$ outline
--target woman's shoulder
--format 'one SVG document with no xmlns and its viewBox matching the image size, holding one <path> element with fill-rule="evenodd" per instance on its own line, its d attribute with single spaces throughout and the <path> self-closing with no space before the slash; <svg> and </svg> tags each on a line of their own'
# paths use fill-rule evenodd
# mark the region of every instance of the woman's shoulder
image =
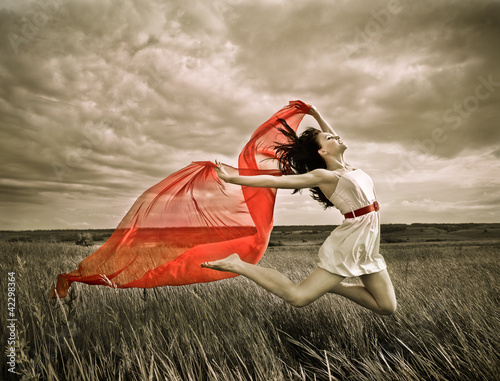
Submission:
<svg viewBox="0 0 500 381">
<path fill-rule="evenodd" d="M 316 180 L 319 188 L 324 197 L 329 200 L 329 197 L 326 195 L 332 195 L 336 188 L 340 178 L 337 174 L 330 170 L 320 168 L 309 172 L 317 178 Z"/>
<path fill-rule="evenodd" d="M 319 168 L 312 170 L 310 173 L 316 176 L 322 177 L 323 178 L 327 178 L 338 177 L 338 174 L 334 171 L 322 168 Z"/>
</svg>

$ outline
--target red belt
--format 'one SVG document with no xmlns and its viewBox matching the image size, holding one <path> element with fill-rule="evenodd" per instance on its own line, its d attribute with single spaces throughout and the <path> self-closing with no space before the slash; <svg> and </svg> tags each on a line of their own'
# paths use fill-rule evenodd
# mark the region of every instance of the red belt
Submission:
<svg viewBox="0 0 500 381">
<path fill-rule="evenodd" d="M 350 212 L 344 215 L 345 218 L 352 218 L 361 216 L 374 211 L 378 211 L 380 209 L 379 204 L 376 200 L 373 204 L 367 206 L 354 211 L 355 212 Z"/>
</svg>

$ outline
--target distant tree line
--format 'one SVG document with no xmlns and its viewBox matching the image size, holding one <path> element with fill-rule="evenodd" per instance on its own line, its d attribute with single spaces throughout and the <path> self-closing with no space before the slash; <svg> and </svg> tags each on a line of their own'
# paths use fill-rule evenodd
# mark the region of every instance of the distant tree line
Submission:
<svg viewBox="0 0 500 381">
<path fill-rule="evenodd" d="M 381 227 L 381 234 L 396 232 L 404 231 L 406 230 L 408 225 L 404 224 L 382 224 Z"/>
<path fill-rule="evenodd" d="M 94 244 L 93 237 L 91 233 L 85 232 L 87 233 L 78 233 L 78 236 L 76 241 L 75 242 L 76 245 L 85 246 L 91 246 Z"/>
</svg>

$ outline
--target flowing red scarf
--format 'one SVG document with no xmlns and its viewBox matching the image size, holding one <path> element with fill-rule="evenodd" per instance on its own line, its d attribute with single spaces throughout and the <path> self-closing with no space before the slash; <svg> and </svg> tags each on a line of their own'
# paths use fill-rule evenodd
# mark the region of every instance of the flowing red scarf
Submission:
<svg viewBox="0 0 500 381">
<path fill-rule="evenodd" d="M 193 162 L 188 166 L 171 175 L 146 191 L 139 197 L 108 240 L 96 251 L 81 261 L 77 269 L 69 273 L 58 275 L 56 288 L 52 288 L 51 296 L 65 297 L 72 282 L 77 282 L 121 288 L 150 288 L 168 285 L 181 285 L 214 281 L 237 276 L 233 273 L 221 272 L 199 267 L 201 263 L 221 259 L 233 253 L 238 253 L 243 261 L 255 264 L 260 260 L 266 250 L 273 225 L 273 217 L 276 189 L 244 187 L 222 182 L 214 171 L 215 164 L 211 162 Z M 278 119 L 283 119 L 296 131 L 301 120 L 308 113 L 310 106 L 300 101 L 292 101 L 257 129 L 240 154 L 237 169 L 225 165 L 227 171 L 244 175 L 268 174 L 281 175 L 274 148 L 276 144 L 285 143 L 286 139 L 275 126 L 281 125 Z"/>
</svg>

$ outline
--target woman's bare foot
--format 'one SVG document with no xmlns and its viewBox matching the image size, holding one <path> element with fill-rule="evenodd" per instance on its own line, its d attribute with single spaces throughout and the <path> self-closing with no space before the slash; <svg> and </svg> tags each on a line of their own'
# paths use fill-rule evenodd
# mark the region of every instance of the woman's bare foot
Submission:
<svg viewBox="0 0 500 381">
<path fill-rule="evenodd" d="M 235 253 L 223 259 L 215 261 L 202 263 L 201 267 L 220 271 L 224 271 L 235 272 L 236 268 L 238 264 L 241 260 L 238 254 Z"/>
</svg>

